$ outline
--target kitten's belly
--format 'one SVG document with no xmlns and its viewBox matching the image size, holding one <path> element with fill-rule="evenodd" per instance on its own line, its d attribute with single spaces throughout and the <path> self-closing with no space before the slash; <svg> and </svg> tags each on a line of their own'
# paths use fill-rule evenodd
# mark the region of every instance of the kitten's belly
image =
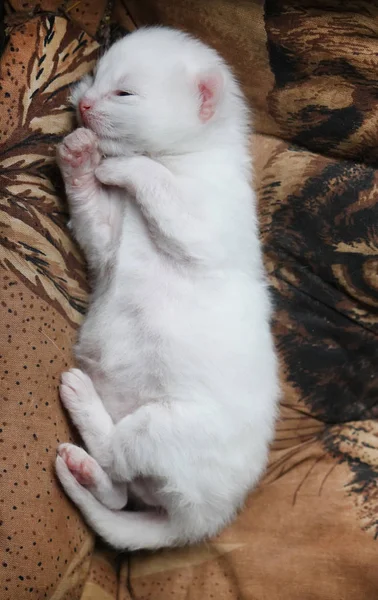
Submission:
<svg viewBox="0 0 378 600">
<path fill-rule="evenodd" d="M 202 395 L 211 394 L 215 397 L 232 397 L 237 380 L 240 389 L 243 385 L 246 396 L 251 394 L 259 372 L 263 368 L 259 364 L 265 355 L 263 340 L 257 348 L 252 344 L 245 319 L 240 324 L 206 310 L 189 315 L 189 308 L 186 304 L 179 307 L 161 302 L 155 297 L 154 308 L 147 325 L 142 310 L 137 316 L 120 315 L 111 322 L 102 321 L 98 314 L 94 316 L 89 315 L 82 329 L 77 349 L 77 358 L 83 369 L 90 375 L 103 402 L 115 422 L 147 403 L 185 397 L 193 394 Z"/>
<path fill-rule="evenodd" d="M 143 263 L 123 264 L 118 273 L 113 288 L 91 306 L 81 330 L 76 350 L 77 361 L 91 377 L 104 404 L 115 422 L 134 411 L 143 404 L 204 393 L 219 397 L 232 394 L 237 380 L 247 394 L 251 393 L 258 373 L 263 370 L 260 364 L 265 355 L 265 346 L 270 356 L 270 339 L 265 311 L 259 309 L 252 299 L 259 298 L 258 306 L 269 305 L 263 286 L 237 274 L 219 278 L 208 276 L 195 279 L 182 275 L 150 253 Z M 132 248 L 128 248 L 124 255 L 130 259 Z M 256 331 L 259 338 L 263 331 L 261 341 L 256 345 Z"/>
<path fill-rule="evenodd" d="M 137 328 L 135 323 L 129 321 L 124 315 L 114 319 L 113 323 L 104 322 L 98 314 L 93 318 L 89 314 L 82 328 L 75 351 L 79 365 L 90 375 L 96 389 L 113 420 L 117 422 L 125 416 L 133 412 L 142 405 L 154 401 L 163 394 L 161 359 L 158 365 L 159 354 L 158 350 L 152 341 L 143 339 L 143 335 L 136 332 Z"/>
</svg>

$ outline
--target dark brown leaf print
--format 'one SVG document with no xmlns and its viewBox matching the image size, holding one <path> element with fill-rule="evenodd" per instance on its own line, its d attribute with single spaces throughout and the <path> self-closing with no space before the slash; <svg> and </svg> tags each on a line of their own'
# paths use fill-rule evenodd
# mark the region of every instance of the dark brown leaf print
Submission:
<svg viewBox="0 0 378 600">
<path fill-rule="evenodd" d="M 78 31 L 74 37 L 66 20 L 50 15 L 40 18 L 35 18 L 13 30 L 2 59 L 6 71 L 0 89 L 2 110 L 9 117 L 0 124 L 0 179 L 4 243 L 2 260 L 4 266 L 23 279 L 26 285 L 50 302 L 73 322 L 77 323 L 85 309 L 87 285 L 83 277 L 82 258 L 77 249 L 72 245 L 66 225 L 67 220 L 66 205 L 62 203 L 63 191 L 62 184 L 55 160 L 55 148 L 62 136 L 71 130 L 73 125 L 73 113 L 66 103 L 70 86 L 93 66 L 97 53 L 97 45 L 83 32 Z M 35 47 L 27 42 L 31 37 L 34 41 Z M 56 194 L 57 189 L 60 194 L 59 200 Z"/>
</svg>

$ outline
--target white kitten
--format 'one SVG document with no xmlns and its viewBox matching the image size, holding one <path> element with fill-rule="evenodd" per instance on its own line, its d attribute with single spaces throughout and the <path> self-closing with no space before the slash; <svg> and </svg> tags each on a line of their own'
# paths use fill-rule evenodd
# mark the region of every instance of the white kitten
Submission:
<svg viewBox="0 0 378 600">
<path fill-rule="evenodd" d="M 60 445 L 55 469 L 65 489 L 94 530 L 112 545 L 121 549 L 152 548 L 194 542 L 214 534 L 231 521 L 263 471 L 274 426 L 278 393 L 277 366 L 270 330 L 270 306 L 257 231 L 255 198 L 250 185 L 250 163 L 246 103 L 229 69 L 217 53 L 184 33 L 164 28 L 143 28 L 116 43 L 100 60 L 94 78 L 86 78 L 72 95 L 86 129 L 81 127 L 66 137 L 57 154 L 66 187 L 74 232 L 87 257 L 93 277 L 93 296 L 75 351 L 82 370 L 73 369 L 62 375 L 61 398 L 82 436 L 89 453 L 71 444 Z M 122 510 L 130 494 L 144 502 L 140 512 Z"/>
</svg>

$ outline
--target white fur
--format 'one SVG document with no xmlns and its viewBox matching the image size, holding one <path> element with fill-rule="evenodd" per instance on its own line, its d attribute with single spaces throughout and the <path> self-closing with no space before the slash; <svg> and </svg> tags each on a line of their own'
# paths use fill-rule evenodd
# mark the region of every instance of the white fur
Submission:
<svg viewBox="0 0 378 600">
<path fill-rule="evenodd" d="M 63 486 L 95 530 L 112 545 L 121 549 L 153 548 L 194 542 L 217 533 L 231 521 L 262 473 L 273 432 L 278 392 L 276 359 L 270 331 L 271 310 L 258 238 L 255 197 L 251 187 L 250 158 L 248 151 L 248 115 L 244 99 L 228 67 L 216 52 L 183 33 L 164 28 L 149 28 L 136 31 L 115 44 L 100 60 L 94 78 L 85 80 L 72 95 L 76 106 L 83 97 L 91 107 L 84 115 L 85 126 L 69 135 L 57 151 L 70 205 L 73 230 L 87 257 L 93 278 L 93 295 L 75 352 L 82 370 L 74 369 L 62 375 L 61 398 L 81 434 L 91 457 L 67 443 L 59 448 L 56 469 Z M 139 512 L 110 510 L 127 503 L 126 481 L 129 494 L 143 501 L 144 509 Z M 118 90 L 134 94 L 119 97 Z"/>
</svg>

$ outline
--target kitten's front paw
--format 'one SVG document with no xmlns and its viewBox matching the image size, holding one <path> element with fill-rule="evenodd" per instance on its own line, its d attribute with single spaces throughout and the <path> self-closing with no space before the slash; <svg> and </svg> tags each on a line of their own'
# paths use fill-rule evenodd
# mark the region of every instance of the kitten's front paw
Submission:
<svg viewBox="0 0 378 600">
<path fill-rule="evenodd" d="M 151 159 L 144 156 L 137 156 L 127 157 L 124 156 L 120 157 L 113 157 L 104 159 L 95 171 L 95 176 L 102 184 L 122 187 L 128 189 L 131 193 L 135 193 L 141 182 L 145 183 L 150 174 L 154 173 L 153 169 L 157 165 Z"/>
<path fill-rule="evenodd" d="M 94 172 L 100 162 L 101 158 L 98 148 L 97 139 L 96 135 L 90 130 L 85 128 L 79 128 L 69 134 L 57 148 L 57 158 L 63 177 L 67 183 L 74 185 L 79 185 L 88 181 L 88 178 L 93 178 Z"/>
<path fill-rule="evenodd" d="M 120 158 L 116 157 L 112 157 L 103 160 L 100 165 L 96 168 L 95 173 L 96 178 L 104 185 L 113 185 L 115 186 L 122 185 L 124 181 L 125 165 L 127 165 L 127 159 Z"/>
</svg>

